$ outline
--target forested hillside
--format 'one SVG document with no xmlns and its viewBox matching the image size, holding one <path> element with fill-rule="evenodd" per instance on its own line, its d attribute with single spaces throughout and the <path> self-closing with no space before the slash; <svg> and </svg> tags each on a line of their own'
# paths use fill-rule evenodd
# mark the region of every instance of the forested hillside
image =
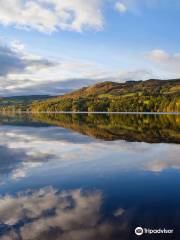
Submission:
<svg viewBox="0 0 180 240">
<path fill-rule="evenodd" d="M 46 95 L 30 95 L 26 96 L 19 96 L 5 97 L 1 97 L 0 100 L 0 111 L 8 111 L 12 112 L 21 111 L 26 111 L 31 110 L 31 104 L 40 101 L 50 98 L 50 96 Z"/>
<path fill-rule="evenodd" d="M 176 80 L 160 80 L 134 81 L 130 81 L 125 83 L 105 82 L 101 83 L 75 91 L 71 93 L 59 97 L 53 98 L 33 104 L 31 108 L 33 112 L 41 112 L 46 111 L 53 112 L 62 111 L 85 112 L 83 111 L 92 112 L 105 112 L 103 111 L 112 112 L 180 112 L 180 79 Z"/>
<path fill-rule="evenodd" d="M 0 98 L 0 111 L 16 111 L 39 112 L 180 112 L 180 79 L 175 80 L 158 80 L 136 81 L 129 81 L 124 83 L 108 82 L 99 83 L 92 86 L 86 87 L 64 95 L 55 97 L 43 96 L 30 96 L 7 98 Z"/>
</svg>

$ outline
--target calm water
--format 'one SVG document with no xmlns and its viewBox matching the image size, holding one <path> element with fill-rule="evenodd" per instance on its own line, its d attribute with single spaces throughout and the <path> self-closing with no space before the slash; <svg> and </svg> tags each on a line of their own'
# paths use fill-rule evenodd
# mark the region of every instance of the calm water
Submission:
<svg viewBox="0 0 180 240">
<path fill-rule="evenodd" d="M 0 120 L 0 240 L 105 240 L 156 239 L 180 239 L 180 123 L 180 115 L 118 115 L 56 114 L 52 115 L 41 114 L 32 116 L 26 115 L 1 115 Z M 137 226 L 154 229 L 163 228 L 175 230 L 172 235 L 165 234 L 136 236 L 134 230 Z"/>
</svg>

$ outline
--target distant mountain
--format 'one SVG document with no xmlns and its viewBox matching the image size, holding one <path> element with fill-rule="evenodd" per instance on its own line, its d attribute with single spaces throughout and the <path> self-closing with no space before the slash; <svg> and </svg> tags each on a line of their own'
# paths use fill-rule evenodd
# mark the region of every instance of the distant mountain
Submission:
<svg viewBox="0 0 180 240">
<path fill-rule="evenodd" d="M 18 96 L 4 97 L 0 97 L 0 110 L 24 110 L 26 111 L 29 106 L 37 101 L 48 99 L 51 97 L 47 95 L 29 95 L 27 96 Z"/>
<path fill-rule="evenodd" d="M 28 96 L 0 99 L 0 111 L 21 111 L 44 112 L 61 112 L 65 111 L 76 112 L 180 112 L 180 79 L 170 80 L 161 80 L 151 79 L 146 81 L 128 81 L 124 83 L 110 82 L 103 82 L 87 87 L 85 87 L 67 94 L 55 97 L 43 96 Z"/>
<path fill-rule="evenodd" d="M 103 111 L 112 112 L 180 112 L 180 79 L 170 80 L 159 80 L 151 79 L 146 81 L 129 81 L 124 83 L 110 82 L 106 82 L 100 83 L 74 91 L 68 94 L 43 101 L 37 102 L 34 105 L 33 103 L 31 108 L 33 112 L 41 112 L 45 111 L 54 112 L 58 111 L 91 112 L 105 112 Z"/>
</svg>

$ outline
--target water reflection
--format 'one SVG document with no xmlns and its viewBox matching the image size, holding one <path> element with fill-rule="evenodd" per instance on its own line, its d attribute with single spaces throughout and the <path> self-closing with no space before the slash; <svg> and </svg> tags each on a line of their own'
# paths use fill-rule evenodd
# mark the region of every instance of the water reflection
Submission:
<svg viewBox="0 0 180 240">
<path fill-rule="evenodd" d="M 56 240 L 85 240 L 113 240 L 118 239 L 127 240 L 136 239 L 134 232 L 135 227 L 139 224 L 144 227 L 157 228 L 163 227 L 172 228 L 176 231 L 171 239 L 178 239 L 178 216 L 180 212 L 176 205 L 173 210 L 170 202 L 169 206 L 163 203 L 160 204 L 158 196 L 146 202 L 141 201 L 138 203 L 136 198 L 130 201 L 131 205 L 124 208 L 120 205 L 126 205 L 119 196 L 117 203 L 111 201 L 100 191 L 96 190 L 90 191 L 79 189 L 65 190 L 61 191 L 51 186 L 34 190 L 28 190 L 19 192 L 14 195 L 6 194 L 0 198 L 0 240 L 39 240 L 43 239 L 47 240 L 51 239 Z M 164 236 L 158 236 L 158 239 L 164 239 Z M 157 202 L 151 202 L 156 200 Z"/>
<path fill-rule="evenodd" d="M 110 219 L 101 217 L 102 197 L 102 193 L 98 191 L 90 192 L 84 192 L 79 189 L 59 192 L 58 190 L 51 187 L 48 187 L 37 190 L 31 190 L 19 193 L 16 196 L 6 195 L 0 199 L 0 217 L 1 221 L 0 230 L 1 234 L 0 239 L 12 240 L 17 239 L 25 240 L 26 239 L 32 240 L 45 239 L 81 240 L 86 239 L 86 240 L 111 239 L 119 234 L 124 235 L 127 225 L 125 221 L 126 212 L 122 209 L 117 209 Z M 118 220 L 122 217 L 121 221 Z"/>
<path fill-rule="evenodd" d="M 179 221 L 180 211 L 179 205 L 180 197 L 179 183 L 180 179 L 180 161 L 179 134 L 179 116 L 167 115 L 158 116 L 100 115 L 51 115 L 19 116 L 2 116 L 0 130 L 0 240 L 36 240 L 40 239 L 97 240 L 101 239 L 114 240 L 118 239 L 127 240 L 135 239 L 134 228 L 138 226 L 156 228 L 161 227 L 174 228 L 177 232 L 180 227 Z M 176 232 L 175 239 L 179 239 L 180 234 Z"/>
<path fill-rule="evenodd" d="M 68 114 L 38 113 L 40 114 L 27 115 L 29 114 L 19 115 L 0 116 L 0 123 L 3 124 L 21 125 L 39 127 L 48 126 L 57 126 L 74 130 L 80 133 L 100 139 L 109 141 L 114 140 L 122 139 L 128 141 L 133 141 L 155 143 L 160 143 L 164 142 L 171 143 L 180 143 L 180 115 L 176 114 L 175 115 L 161 114 Z"/>
<path fill-rule="evenodd" d="M 180 143 L 180 115 L 152 114 L 46 114 L 40 113 L 42 114 L 35 114 L 33 117 L 41 122 L 72 129 L 81 133 L 101 139 L 106 140 L 114 140 L 123 139 L 129 141 L 147 142 L 151 143 L 168 142 Z"/>
<path fill-rule="evenodd" d="M 33 169 L 45 166 L 50 169 L 54 166 L 58 167 L 71 165 L 72 166 L 79 164 L 87 163 L 89 168 L 86 168 L 87 165 L 83 165 L 84 171 L 92 171 L 97 172 L 98 167 L 103 169 L 101 171 L 112 171 L 116 169 L 120 171 L 147 171 L 160 172 L 167 169 L 180 169 L 180 149 L 178 145 L 174 144 L 155 144 L 132 142 L 122 141 L 124 140 L 108 141 L 94 140 L 88 137 L 76 133 L 72 133 L 68 130 L 54 127 L 50 128 L 42 128 L 37 131 L 36 128 L 27 128 L 3 126 L 0 132 L 0 149 L 1 153 L 0 158 L 0 178 L 7 176 L 13 180 L 18 180 L 32 174 Z M 103 168 L 101 166 L 103 160 Z"/>
</svg>

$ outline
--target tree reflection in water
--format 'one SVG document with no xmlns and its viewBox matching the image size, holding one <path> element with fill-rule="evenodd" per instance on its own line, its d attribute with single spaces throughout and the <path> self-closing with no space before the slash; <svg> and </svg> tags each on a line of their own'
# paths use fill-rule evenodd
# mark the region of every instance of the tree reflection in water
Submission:
<svg viewBox="0 0 180 240">
<path fill-rule="evenodd" d="M 90 136 L 101 139 L 106 140 L 116 140 L 121 139 L 129 141 L 133 141 L 153 143 L 165 142 L 180 143 L 180 115 L 171 115 L 165 114 L 161 115 L 153 114 L 51 114 L 42 113 L 40 114 L 34 114 L 33 118 L 47 124 L 59 126 L 71 129 Z"/>
</svg>

